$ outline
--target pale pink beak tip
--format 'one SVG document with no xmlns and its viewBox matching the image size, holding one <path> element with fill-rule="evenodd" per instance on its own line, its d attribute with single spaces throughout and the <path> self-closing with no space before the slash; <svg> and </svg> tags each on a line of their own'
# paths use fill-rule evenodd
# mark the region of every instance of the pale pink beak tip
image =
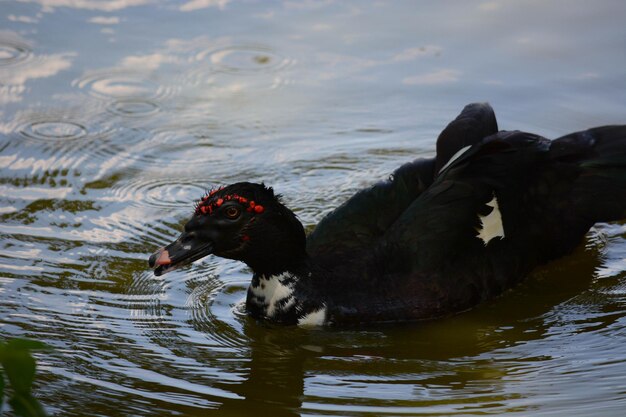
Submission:
<svg viewBox="0 0 626 417">
<path fill-rule="evenodd" d="M 156 266 L 170 265 L 172 262 L 169 256 L 169 254 L 167 250 L 162 250 L 160 253 L 158 258 L 155 263 Z"/>
</svg>

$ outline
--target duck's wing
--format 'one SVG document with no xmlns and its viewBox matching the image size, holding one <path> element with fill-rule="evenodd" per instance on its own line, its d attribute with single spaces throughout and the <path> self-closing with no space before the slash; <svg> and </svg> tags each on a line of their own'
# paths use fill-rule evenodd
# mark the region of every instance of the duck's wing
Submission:
<svg viewBox="0 0 626 417">
<path fill-rule="evenodd" d="M 434 159 L 420 159 L 403 165 L 392 174 L 388 180 L 382 181 L 369 188 L 360 191 L 336 209 L 323 218 L 307 238 L 307 252 L 312 256 L 319 258 L 327 255 L 331 257 L 353 251 L 363 247 L 371 246 L 372 242 L 382 236 L 385 232 L 417 197 L 433 182 Z"/>
<path fill-rule="evenodd" d="M 351 252 L 363 248 L 370 248 L 388 229 L 419 195 L 431 185 L 434 177 L 453 155 L 463 148 L 478 142 L 497 131 L 497 125 L 492 107 L 485 103 L 473 103 L 465 107 L 459 116 L 446 127 L 437 139 L 437 159 L 420 159 L 402 166 L 393 173 L 388 180 L 380 182 L 369 188 L 360 191 L 335 210 L 324 217 L 307 239 L 307 250 L 310 255 L 318 257 L 328 254 L 333 257 L 339 253 Z"/>
<path fill-rule="evenodd" d="M 486 137 L 494 134 L 498 132 L 498 127 L 494 111 L 488 103 L 473 103 L 466 106 L 455 120 L 450 123 L 442 132 L 437 139 L 436 149 L 437 151 L 435 169 L 437 173 L 452 159 L 454 155 L 479 142 Z"/>
<path fill-rule="evenodd" d="M 584 235 L 595 222 L 626 218 L 626 126 L 608 126 L 575 133 L 553 141 L 523 132 L 500 132 L 473 146 L 444 169 L 434 183 L 411 204 L 387 232 L 382 244 L 388 252 L 387 258 L 393 260 L 387 267 L 392 273 L 449 269 L 454 265 L 467 267 L 466 275 L 485 276 L 498 273 L 512 280 L 526 273 L 536 265 L 566 254 L 579 244 Z"/>
</svg>

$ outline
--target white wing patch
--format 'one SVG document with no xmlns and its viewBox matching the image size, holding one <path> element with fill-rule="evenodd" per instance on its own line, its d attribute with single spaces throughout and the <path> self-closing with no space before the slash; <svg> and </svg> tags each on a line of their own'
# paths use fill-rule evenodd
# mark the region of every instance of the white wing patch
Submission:
<svg viewBox="0 0 626 417">
<path fill-rule="evenodd" d="M 456 160 L 470 148 L 471 148 L 471 144 L 462 148 L 455 153 L 444 166 L 440 169 L 438 173 L 440 173 L 450 166 L 455 160 Z"/>
<path fill-rule="evenodd" d="M 325 323 L 326 319 L 326 308 L 325 306 L 317 310 L 312 312 L 302 317 L 298 321 L 298 326 L 303 327 L 310 327 L 321 326 Z"/>
<path fill-rule="evenodd" d="M 505 238 L 501 214 L 498 202 L 494 192 L 492 199 L 486 205 L 493 208 L 491 212 L 486 216 L 478 215 L 481 223 L 481 226 L 477 229 L 478 233 L 477 237 L 483 241 L 485 246 L 493 239 L 497 237 L 501 238 Z"/>
</svg>

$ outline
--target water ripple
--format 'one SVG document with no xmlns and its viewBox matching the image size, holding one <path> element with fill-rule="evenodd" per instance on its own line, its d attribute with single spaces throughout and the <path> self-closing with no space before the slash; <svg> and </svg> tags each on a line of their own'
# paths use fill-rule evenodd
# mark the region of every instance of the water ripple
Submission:
<svg viewBox="0 0 626 417">
<path fill-rule="evenodd" d="M 100 106 L 93 106 L 85 105 L 80 109 L 70 108 L 62 110 L 50 108 L 41 108 L 17 113 L 11 122 L 4 127 L 10 132 L 15 132 L 25 138 L 41 140 L 57 144 L 87 137 L 92 138 L 101 138 L 109 135 L 112 129 L 111 124 L 102 115 Z"/>
<path fill-rule="evenodd" d="M 147 268 L 148 254 L 176 238 L 204 188 L 246 179 L 272 184 L 309 228 L 356 191 L 387 175 L 406 160 L 434 155 L 434 138 L 460 105 L 465 85 L 504 103 L 501 119 L 523 118 L 522 127 L 537 131 L 528 121 L 547 117 L 503 97 L 528 88 L 515 73 L 499 85 L 481 84 L 481 77 L 493 78 L 507 61 L 498 53 L 457 66 L 465 76 L 432 101 L 423 87 L 407 88 L 400 81 L 417 73 L 433 73 L 439 66 L 414 41 L 423 30 L 406 7 L 339 6 L 329 2 L 273 3 L 242 14 L 238 2 L 193 0 L 197 11 L 184 18 L 167 7 L 145 5 L 146 0 L 114 1 L 105 19 L 65 7 L 46 7 L 35 25 L 19 14 L 4 22 L 34 41 L 0 31 L 0 113 L 0 338 L 26 336 L 50 343 L 56 350 L 38 355 L 37 395 L 51 415 L 246 415 L 441 415 L 622 415 L 624 402 L 624 337 L 626 326 L 626 230 L 623 225 L 603 229 L 571 257 L 541 270 L 513 290 L 464 314 L 427 323 L 348 329 L 304 329 L 259 323 L 245 314 L 245 299 L 251 271 L 243 264 L 211 256 L 158 278 Z M 599 86 L 590 111 L 588 95 L 570 92 L 548 96 L 532 89 L 563 127 L 619 122 L 625 106 L 614 87 L 624 78 L 615 62 L 595 59 L 601 63 L 580 87 Z M 93 25 L 73 28 L 84 41 L 50 35 L 52 27 L 88 20 L 109 25 L 99 34 Z M 574 75 L 579 67 L 566 52 L 561 71 L 553 58 L 540 85 L 553 85 L 554 74 Z M 519 42 L 519 30 L 499 43 L 514 54 L 538 42 Z M 396 24 L 384 39 L 373 39 L 371 28 L 383 19 Z M 449 43 L 456 33 L 433 39 L 449 58 L 460 52 Z M 594 53 L 621 57 L 619 35 Z M 609 11 L 591 5 L 580 19 L 605 21 Z M 510 8 L 479 5 L 479 23 Z M 561 46 L 578 52 L 588 32 Z M 357 24 L 338 24 L 347 12 Z M 512 57 L 519 71 L 534 69 Z M 467 17 L 473 4 L 448 21 Z M 563 38 L 546 33 L 550 46 Z M 72 1 L 91 9 L 95 1 Z M 122 2 L 141 6 L 122 11 Z M 575 116 L 592 112 L 586 123 Z M 619 13 L 611 13 L 620 32 Z M 479 30 L 480 36 L 494 37 L 489 31 Z M 249 36 L 248 41 L 223 35 Z M 47 4 L 70 1 L 35 0 Z"/>
<path fill-rule="evenodd" d="M 141 97 L 155 98 L 167 95 L 172 91 L 140 73 L 115 70 L 110 71 L 93 72 L 87 74 L 81 78 L 73 81 L 72 85 L 85 90 L 90 94 L 98 98 L 113 99 Z"/>
<path fill-rule="evenodd" d="M 207 176 L 206 167 L 211 165 L 211 171 L 219 170 L 219 166 L 226 167 L 232 165 L 233 160 L 244 158 L 251 153 L 251 148 L 241 141 L 236 140 L 237 134 L 211 122 L 197 123 L 186 125 L 181 120 L 179 123 L 156 128 L 150 133 L 150 137 L 143 140 L 132 138 L 132 144 L 123 144 L 124 148 L 116 149 L 111 148 L 113 164 L 131 164 L 138 168 L 146 169 L 150 171 L 159 170 L 159 175 L 171 174 L 177 177 L 181 175 L 197 177 L 205 181 L 216 181 Z M 133 131 L 136 137 L 146 136 L 140 131 Z M 221 177 L 220 182 L 227 179 Z"/>
<path fill-rule="evenodd" d="M 108 119 L 102 116 L 100 107 L 83 106 L 81 111 L 70 108 L 62 111 L 47 108 L 18 112 L 11 121 L 0 127 L 7 132 L 7 140 L 0 163 L 5 178 L 16 185 L 32 185 L 36 183 L 28 179 L 33 175 L 60 170 L 66 173 L 71 169 L 77 178 L 81 171 L 100 168 L 104 161 L 110 157 L 109 150 L 117 147 L 110 142 L 116 132 L 115 140 L 128 140 L 119 130 L 113 127 Z"/>
<path fill-rule="evenodd" d="M 72 85 L 86 92 L 91 96 L 99 99 L 109 101 L 108 111 L 117 115 L 125 117 L 143 117 L 155 114 L 161 109 L 160 101 L 171 97 L 175 92 L 175 88 L 156 81 L 147 74 L 119 69 L 114 69 L 87 73 L 82 77 L 73 81 Z"/>
<path fill-rule="evenodd" d="M 188 296 L 187 305 L 190 310 L 194 329 L 210 336 L 211 340 L 216 342 L 216 347 L 223 349 L 232 349 L 241 350 L 247 347 L 248 338 L 244 335 L 242 322 L 247 318 L 233 314 L 245 298 L 247 284 L 235 283 L 222 284 L 214 275 L 208 275 L 209 279 L 196 279 L 188 281 L 188 286 L 194 285 L 192 291 Z"/>
<path fill-rule="evenodd" d="M 122 184 L 116 184 L 113 188 L 112 192 L 116 201 L 127 201 L 132 202 L 140 206 L 145 206 L 161 208 L 179 208 L 188 206 L 192 208 L 192 203 L 200 198 L 207 189 L 200 180 L 179 178 L 174 181 L 170 178 L 162 178 L 158 179 L 146 178 L 135 178 Z"/>
<path fill-rule="evenodd" d="M 0 36 L 0 66 L 7 66 L 16 64 L 27 60 L 32 54 L 32 50 L 29 45 L 16 39 L 2 39 L 1 35 L 7 35 L 3 32 Z"/>
<path fill-rule="evenodd" d="M 209 60 L 215 69 L 222 72 L 233 73 L 250 74 L 264 72 L 276 72 L 292 64 L 293 60 L 287 58 L 282 56 L 270 47 L 262 45 L 235 45 L 212 50 L 206 50 L 198 53 L 195 58 L 199 61 Z"/>
<path fill-rule="evenodd" d="M 160 111 L 160 105 L 156 102 L 148 99 L 136 98 L 129 98 L 125 99 L 121 99 L 113 102 L 108 106 L 108 110 L 115 114 L 126 117 L 140 117 L 154 114 Z"/>
<path fill-rule="evenodd" d="M 86 127 L 78 123 L 70 121 L 37 121 L 29 123 L 23 127 L 19 132 L 23 135 L 32 138 L 46 140 L 69 140 L 81 138 L 87 135 L 88 131 Z"/>
</svg>

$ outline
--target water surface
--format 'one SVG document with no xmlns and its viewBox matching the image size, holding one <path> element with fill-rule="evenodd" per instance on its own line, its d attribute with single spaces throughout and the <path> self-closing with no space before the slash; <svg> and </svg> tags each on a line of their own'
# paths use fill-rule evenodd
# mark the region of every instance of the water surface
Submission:
<svg viewBox="0 0 626 417">
<path fill-rule="evenodd" d="M 66 416 L 193 415 L 295 415 L 314 416 L 445 415 L 622 416 L 626 403 L 626 228 L 623 224 L 597 225 L 573 255 L 540 269 L 515 290 L 470 312 L 430 323 L 337 330 L 311 330 L 271 327 L 246 318 L 242 306 L 250 272 L 241 264 L 212 257 L 157 279 L 146 267 L 147 255 L 173 239 L 205 189 L 234 181 L 253 180 L 273 185 L 308 228 L 355 191 L 382 178 L 405 161 L 434 155 L 434 138 L 467 102 L 488 100 L 495 107 L 501 128 L 529 130 L 551 138 L 596 125 L 626 123 L 626 4 L 622 1 L 460 1 L 456 2 L 266 1 L 195 0 L 178 2 L 142 0 L 97 1 L 25 0 L 2 2 L 0 14 L 0 337 L 26 336 L 50 343 L 56 351 L 40 355 L 36 393 L 51 414 Z"/>
</svg>

